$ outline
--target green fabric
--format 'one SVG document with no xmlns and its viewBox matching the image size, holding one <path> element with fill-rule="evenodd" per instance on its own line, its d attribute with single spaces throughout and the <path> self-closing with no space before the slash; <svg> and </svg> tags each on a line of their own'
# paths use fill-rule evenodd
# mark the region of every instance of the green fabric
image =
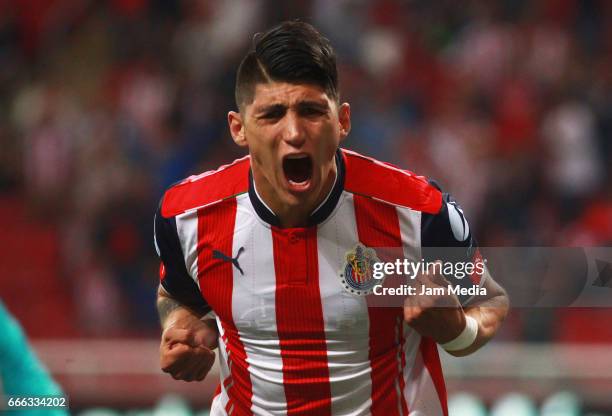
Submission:
<svg viewBox="0 0 612 416">
<path fill-rule="evenodd" d="M 61 388 L 51 377 L 30 346 L 20 325 L 0 300 L 0 391 L 5 396 L 65 396 Z M 39 408 L 29 408 L 25 409 L 6 411 L 6 415 L 57 416 L 69 415 L 68 411 L 61 409 Z"/>
</svg>

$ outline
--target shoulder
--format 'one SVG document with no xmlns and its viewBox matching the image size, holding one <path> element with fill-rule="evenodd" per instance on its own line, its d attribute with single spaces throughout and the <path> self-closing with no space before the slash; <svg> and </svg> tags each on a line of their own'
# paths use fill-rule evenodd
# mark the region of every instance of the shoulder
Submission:
<svg viewBox="0 0 612 416">
<path fill-rule="evenodd" d="M 202 207 L 230 198 L 248 191 L 248 178 L 250 166 L 250 157 L 246 156 L 214 170 L 191 176 L 170 187 L 165 193 L 160 204 L 160 212 L 163 217 L 168 218 L 178 215 L 190 210 Z"/>
<path fill-rule="evenodd" d="M 414 210 L 432 214 L 438 213 L 442 207 L 443 200 L 441 191 L 424 176 L 419 176 L 410 171 L 401 169 L 391 164 L 374 159 L 346 149 L 341 149 L 346 167 L 345 190 L 351 193 L 370 197 L 390 204 L 409 208 Z"/>
</svg>

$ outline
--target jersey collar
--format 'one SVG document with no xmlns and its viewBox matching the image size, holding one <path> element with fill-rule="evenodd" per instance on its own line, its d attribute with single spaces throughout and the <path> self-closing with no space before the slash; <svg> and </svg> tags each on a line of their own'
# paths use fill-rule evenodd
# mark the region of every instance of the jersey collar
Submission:
<svg viewBox="0 0 612 416">
<path fill-rule="evenodd" d="M 308 220 L 308 226 L 314 226 L 319 224 L 326 220 L 333 211 L 336 206 L 344 188 L 345 172 L 344 160 L 340 148 L 336 152 L 335 159 L 337 170 L 335 181 L 330 192 L 323 202 L 313 211 Z M 250 200 L 258 216 L 263 220 L 271 225 L 280 227 L 280 220 L 259 196 L 255 188 L 252 172 L 253 171 L 249 170 L 249 187 L 248 192 Z"/>
</svg>

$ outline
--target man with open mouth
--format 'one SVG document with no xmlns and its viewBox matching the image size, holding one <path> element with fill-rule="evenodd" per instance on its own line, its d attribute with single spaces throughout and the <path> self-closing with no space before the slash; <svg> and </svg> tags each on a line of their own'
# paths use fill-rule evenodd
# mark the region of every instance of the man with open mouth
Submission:
<svg viewBox="0 0 612 416">
<path fill-rule="evenodd" d="M 229 131 L 237 145 L 247 148 L 249 155 L 219 169 L 190 177 L 166 191 L 155 218 L 155 244 L 162 261 L 157 305 L 163 329 L 160 351 L 161 368 L 178 380 L 203 381 L 218 354 L 220 383 L 212 402 L 211 415 L 334 415 L 447 415 L 446 391 L 438 354 L 438 345 L 456 357 L 472 353 L 493 337 L 509 307 L 505 293 L 486 272 L 474 273 L 457 284 L 484 289 L 488 296 L 408 296 L 384 305 L 373 300 L 373 267 L 390 247 L 402 253 L 416 253 L 425 260 L 477 261 L 481 256 L 460 206 L 434 184 L 410 172 L 340 148 L 351 127 L 349 104 L 340 102 L 335 55 L 328 40 L 306 23 L 289 21 L 254 37 L 253 45 L 238 69 L 235 94 L 238 111 L 228 112 Z M 419 283 L 438 293 L 452 277 L 424 273 L 418 276 Z M 438 258 L 429 247 L 454 247 L 452 260 Z"/>
</svg>

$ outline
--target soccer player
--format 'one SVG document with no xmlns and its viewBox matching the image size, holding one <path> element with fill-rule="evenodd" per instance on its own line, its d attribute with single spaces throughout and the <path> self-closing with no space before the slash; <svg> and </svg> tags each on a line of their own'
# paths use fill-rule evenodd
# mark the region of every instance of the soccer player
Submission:
<svg viewBox="0 0 612 416">
<path fill-rule="evenodd" d="M 163 329 L 160 350 L 161 368 L 178 380 L 202 380 L 210 370 L 218 350 L 221 380 L 211 407 L 211 415 L 329 415 L 447 415 L 446 392 L 438 354 L 438 344 L 455 356 L 466 355 L 478 349 L 494 335 L 509 308 L 505 293 L 486 272 L 463 280 L 487 289 L 488 297 L 449 297 L 451 304 L 441 308 L 437 296 L 408 296 L 405 306 L 373 307 L 371 303 L 371 266 L 379 248 L 393 248 L 435 261 L 427 247 L 455 247 L 466 262 L 476 259 L 479 252 L 459 205 L 423 177 L 338 147 L 351 128 L 349 103 L 340 103 L 335 55 L 331 46 L 310 24 L 288 21 L 254 38 L 253 46 L 238 68 L 235 96 L 239 112 L 228 112 L 229 129 L 236 144 L 248 148 L 249 155 L 219 169 L 188 178 L 167 190 L 155 218 L 155 243 L 162 261 L 157 305 Z M 421 274 L 418 279 L 430 287 L 442 287 L 446 281 L 440 276 Z"/>
</svg>

